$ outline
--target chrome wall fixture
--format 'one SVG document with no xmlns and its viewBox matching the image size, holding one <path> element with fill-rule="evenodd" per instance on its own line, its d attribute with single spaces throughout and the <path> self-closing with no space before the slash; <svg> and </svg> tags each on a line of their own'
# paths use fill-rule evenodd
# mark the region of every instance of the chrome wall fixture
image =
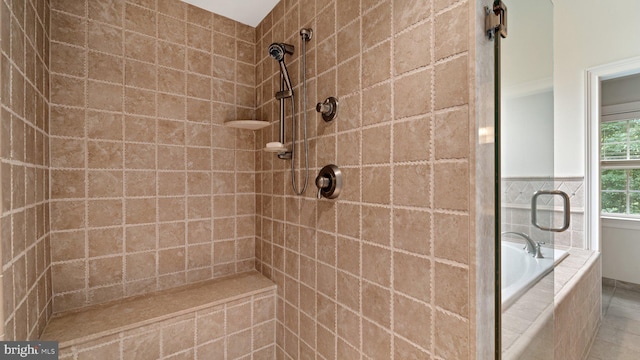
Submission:
<svg viewBox="0 0 640 360">
<path fill-rule="evenodd" d="M 334 97 L 327 97 L 323 103 L 317 103 L 316 107 L 316 111 L 322 114 L 322 117 L 325 122 L 330 122 L 335 119 L 337 115 L 338 107 L 338 99 Z"/>
<path fill-rule="evenodd" d="M 334 199 L 338 197 L 340 193 L 343 186 L 343 179 L 341 170 L 335 164 L 331 164 L 323 167 L 320 171 L 318 175 L 315 180 L 316 185 L 318 189 L 317 196 L 318 200 L 324 197 L 328 199 Z"/>
<path fill-rule="evenodd" d="M 264 150 L 270 152 L 275 152 L 280 159 L 291 160 L 292 181 L 292 188 L 297 195 L 302 195 L 305 191 L 308 185 L 308 171 L 309 173 L 308 158 L 307 122 L 306 107 L 307 88 L 306 86 L 306 43 L 311 40 L 313 33 L 312 29 L 302 28 L 300 32 L 302 48 L 302 64 L 301 68 L 303 80 L 302 82 L 303 96 L 303 124 L 304 164 L 305 169 L 303 186 L 299 190 L 296 178 L 296 156 L 298 156 L 296 149 L 297 135 L 297 130 L 295 102 L 295 95 L 292 83 L 285 62 L 285 55 L 292 55 L 294 52 L 294 46 L 289 44 L 281 43 L 274 43 L 269 46 L 268 51 L 269 55 L 279 63 L 281 84 L 280 91 L 276 92 L 275 97 L 280 103 L 280 115 L 279 142 L 269 142 Z M 292 135 L 291 150 L 290 152 L 285 145 L 285 100 L 290 98 L 291 108 L 291 131 Z"/>
</svg>

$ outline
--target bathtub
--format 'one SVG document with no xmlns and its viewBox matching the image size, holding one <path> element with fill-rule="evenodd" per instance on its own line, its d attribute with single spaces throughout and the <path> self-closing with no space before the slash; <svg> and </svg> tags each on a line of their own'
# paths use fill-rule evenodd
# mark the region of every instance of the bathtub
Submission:
<svg viewBox="0 0 640 360">
<path fill-rule="evenodd" d="M 547 274 L 561 261 L 569 254 L 565 251 L 543 247 L 541 251 L 544 258 L 540 259 L 535 258 L 526 252 L 523 248 L 524 244 L 502 241 L 501 248 L 501 267 L 502 311 L 504 311 L 529 289 Z"/>
</svg>

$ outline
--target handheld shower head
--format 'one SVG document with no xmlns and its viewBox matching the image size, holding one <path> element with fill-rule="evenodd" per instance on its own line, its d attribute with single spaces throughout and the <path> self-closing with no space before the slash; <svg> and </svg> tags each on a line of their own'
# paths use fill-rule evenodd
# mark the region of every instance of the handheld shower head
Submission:
<svg viewBox="0 0 640 360">
<path fill-rule="evenodd" d="M 289 44 L 281 43 L 273 43 L 269 46 L 268 51 L 271 57 L 280 62 L 284 61 L 285 54 L 289 54 L 289 55 L 293 54 L 294 50 L 294 46 Z"/>
<path fill-rule="evenodd" d="M 274 43 L 269 46 L 268 51 L 270 56 L 279 62 L 281 74 L 285 82 L 288 89 L 292 91 L 292 86 L 290 78 L 284 60 L 285 54 L 293 54 L 294 50 L 294 46 L 289 44 L 281 43 Z"/>
</svg>

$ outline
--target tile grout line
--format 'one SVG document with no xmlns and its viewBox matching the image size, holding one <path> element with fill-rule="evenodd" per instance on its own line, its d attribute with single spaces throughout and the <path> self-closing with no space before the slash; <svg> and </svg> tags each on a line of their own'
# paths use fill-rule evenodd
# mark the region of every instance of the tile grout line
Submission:
<svg viewBox="0 0 640 360">
<path fill-rule="evenodd" d="M 85 121 L 83 121 L 84 138 L 83 142 L 84 152 L 84 160 L 85 196 L 83 200 L 84 210 L 84 220 L 85 226 L 83 230 L 85 239 L 85 256 L 84 263 L 85 269 L 84 289 L 81 290 L 84 292 L 84 301 L 83 306 L 90 304 L 89 290 L 90 286 L 89 277 L 90 279 L 90 273 L 89 269 L 90 265 L 90 245 L 88 225 L 89 225 L 89 183 L 88 172 L 89 164 L 88 131 L 86 120 L 88 116 L 88 80 L 89 76 L 88 53 L 88 8 L 88 2 L 84 1 L 84 18 L 82 22 L 84 25 L 84 35 L 83 52 L 84 66 L 83 83 L 84 109 L 83 114 Z M 50 181 L 50 186 L 52 185 L 53 181 Z M 124 179 L 124 169 L 122 175 Z M 124 190 L 124 180 L 123 182 L 123 192 Z M 124 157 L 122 161 L 124 162 Z"/>
<path fill-rule="evenodd" d="M 338 210 L 343 206 L 337 201 L 333 203 L 335 210 L 335 229 L 336 236 L 333 236 L 334 242 L 334 266 L 332 270 L 334 271 L 333 307 L 334 315 L 334 325 L 332 330 L 334 333 L 334 357 L 338 359 L 338 353 L 340 338 L 338 328 L 339 321 L 338 310 L 340 306 L 338 300 L 338 246 L 339 218 L 340 214 Z M 334 26 L 332 30 L 332 34 L 334 49 L 333 47 L 334 54 L 338 54 L 338 35 L 337 26 L 338 8 L 337 1 L 328 6 L 333 6 Z M 333 149 L 335 156 L 332 160 L 335 164 L 338 158 L 338 146 L 337 123 L 329 124 L 333 129 L 330 136 L 333 140 Z M 334 82 L 335 86 L 333 90 L 338 98 L 339 81 L 338 76 L 338 61 L 336 55 L 334 62 L 330 68 L 334 68 Z M 316 167 L 325 166 L 317 163 L 317 154 L 316 152 Z M 330 42 L 330 37 L 325 40 Z M 317 61 L 315 68 L 317 73 Z M 316 127 L 316 135 L 317 133 L 317 122 Z"/>
<path fill-rule="evenodd" d="M 157 169 L 159 165 L 158 146 L 160 121 L 158 117 L 158 96 L 157 92 L 159 82 L 157 74 L 157 65 L 159 61 L 158 48 L 158 18 L 157 1 L 154 1 L 155 13 L 155 36 L 154 38 L 156 46 L 153 66 L 155 67 L 156 77 L 154 87 L 155 85 L 154 102 L 154 117 L 153 115 L 155 129 L 154 136 L 155 158 L 154 160 L 157 174 Z M 160 224 L 159 217 L 160 211 L 159 202 L 159 198 L 156 196 L 154 203 L 156 207 L 155 216 L 155 223 L 154 227 L 155 231 L 155 247 L 153 250 L 155 257 L 154 282 L 156 291 L 161 288 L 160 277 Z M 126 43 L 126 21 L 123 16 L 123 29 L 124 39 L 123 43 Z M 156 181 L 156 194 L 158 194 L 159 181 Z M 186 174 L 185 177 L 185 181 L 184 190 L 186 195 Z M 186 51 L 185 49 L 184 60 L 186 64 Z M 126 53 L 124 53 L 125 61 L 127 61 Z M 125 92 L 127 87 L 125 79 Z M 125 113 L 127 113 L 125 106 Z M 185 237 L 186 235 L 186 228 L 185 230 Z M 160 355 L 162 355 L 162 348 Z M 128 3 L 126 3 L 125 8 Z"/>
<path fill-rule="evenodd" d="M 182 270 L 184 273 L 184 283 L 189 284 L 188 267 L 189 245 L 189 219 L 188 215 L 189 209 L 189 194 L 187 190 L 183 199 L 184 207 L 182 217 L 184 220 L 185 235 L 183 241 L 183 265 Z M 186 70 L 187 65 L 185 61 L 184 81 L 183 93 L 181 95 L 184 100 L 183 109 L 183 113 L 182 128 L 183 132 L 182 143 L 184 150 L 183 154 L 184 158 L 184 166 L 186 183 L 188 188 L 188 173 L 187 172 L 189 156 L 188 157 L 189 149 L 186 138 L 187 134 L 188 104 L 188 100 L 186 96 L 187 77 Z M 188 21 L 186 21 L 186 12 L 182 18 L 184 34 L 183 44 L 185 47 L 185 57 L 188 56 Z M 159 59 L 158 51 L 156 51 L 156 90 L 156 99 L 158 99 L 159 93 L 159 86 L 160 82 L 158 69 Z M 159 20 L 161 15 L 159 12 L 156 18 L 157 23 L 156 28 L 156 44 L 158 44 L 160 37 Z M 158 219 L 159 222 L 160 206 L 159 198 L 156 196 Z M 156 100 L 156 109 L 160 106 L 159 100 Z M 211 191 L 211 184 L 212 178 L 209 181 L 209 187 Z M 160 164 L 156 163 L 156 170 Z M 156 116 L 160 112 L 156 110 Z M 157 158 L 157 149 L 156 151 L 156 160 Z"/>
<path fill-rule="evenodd" d="M 390 359 L 395 359 L 396 345 L 395 337 L 396 333 L 395 322 L 395 313 L 396 309 L 395 304 L 396 299 L 395 278 L 395 231 L 393 224 L 393 220 L 395 216 L 395 195 L 394 187 L 396 171 L 395 152 L 395 131 L 397 110 L 395 104 L 397 94 L 395 90 L 396 76 L 394 68 L 395 64 L 395 58 L 394 54 L 395 48 L 396 30 L 394 20 L 394 10 L 393 2 L 389 1 L 391 25 L 390 23 L 390 56 L 389 76 L 392 84 L 390 94 L 391 119 L 389 141 L 390 181 L 390 201 L 391 205 L 389 222 L 390 230 L 389 244 L 391 249 L 390 254 L 389 284 L 390 292 L 390 322 L 389 324 L 391 333 L 390 346 Z"/>
<path fill-rule="evenodd" d="M 435 93 L 436 57 L 435 52 L 436 48 L 435 29 L 435 22 L 436 20 L 434 0 L 430 0 L 430 20 L 429 24 L 430 32 L 430 62 L 431 66 L 430 73 L 430 106 L 431 115 L 429 119 L 430 124 L 429 129 L 430 136 L 429 143 L 429 159 L 431 164 L 429 167 L 429 201 L 431 209 L 435 208 L 435 170 L 434 165 L 436 160 L 435 155 Z M 434 247 L 435 239 L 435 217 L 432 211 L 429 216 L 430 238 L 429 246 L 430 278 L 429 290 L 431 308 L 430 315 L 430 336 L 428 349 L 432 357 L 436 355 L 435 346 L 435 331 L 436 321 L 435 298 L 436 276 Z"/>
<path fill-rule="evenodd" d="M 363 246 L 362 242 L 358 242 L 358 275 L 357 277 L 359 290 L 358 293 L 358 306 L 359 344 L 358 351 L 361 359 L 365 357 L 364 334 L 364 322 L 363 299 L 363 254 L 362 252 Z M 358 161 L 357 165 L 359 169 L 359 193 L 358 202 L 363 203 L 364 199 L 363 180 L 364 175 L 362 170 L 363 168 L 363 133 L 362 129 L 364 121 L 362 111 L 364 104 L 363 90 L 358 91 L 358 98 L 360 110 L 358 116 L 358 129 L 355 129 L 359 135 L 358 138 Z M 358 1 L 359 43 L 359 47 L 361 50 L 363 41 L 364 29 L 364 19 L 363 15 L 362 2 Z M 359 65 L 359 74 L 358 72 L 359 87 L 362 88 L 362 79 L 364 74 L 363 65 L 363 51 L 358 51 Z M 360 228 L 362 230 L 363 222 L 361 213 Z"/>
<path fill-rule="evenodd" d="M 126 165 L 125 152 L 124 152 L 126 141 L 126 129 L 124 112 L 126 108 L 126 54 L 124 25 L 126 14 L 126 6 L 123 5 L 121 12 L 120 34 L 121 39 L 122 61 L 121 69 L 122 73 L 121 96 L 122 94 L 122 113 L 118 113 L 121 117 L 122 133 L 122 150 L 123 154 L 122 165 L 122 237 L 122 251 L 123 255 L 122 262 L 122 292 L 126 297 L 127 291 L 127 275 L 126 247 L 127 243 L 126 222 L 126 212 L 127 208 L 126 193 L 126 179 L 125 174 Z M 89 53 L 88 44 L 88 20 L 87 23 L 87 47 L 86 51 L 88 60 Z M 85 135 L 85 141 L 89 144 L 89 137 L 87 132 Z M 87 163 L 85 172 L 89 173 L 91 171 Z M 87 7 L 90 0 L 86 0 Z M 89 231 L 89 224 L 87 224 L 87 231 Z M 88 148 L 86 155 L 88 161 Z M 86 196 L 89 197 L 89 189 Z M 86 75 L 88 79 L 88 71 Z M 88 10 L 87 17 L 88 19 Z M 85 125 L 86 128 L 86 120 Z"/>
<path fill-rule="evenodd" d="M 215 276 L 215 234 L 215 197 L 213 193 L 213 187 L 214 175 L 211 179 L 211 197 L 209 201 L 211 211 L 210 228 L 211 226 L 210 235 L 212 241 L 209 253 L 211 268 L 211 278 Z M 212 171 L 215 167 L 214 156 L 215 149 L 214 134 L 214 126 L 211 118 L 209 122 L 209 141 L 211 149 L 210 152 L 210 164 Z M 211 26 L 208 30 L 211 36 L 209 44 L 212 55 L 214 52 L 215 43 L 214 38 L 214 26 L 215 16 L 210 13 L 209 18 Z M 209 94 L 209 99 L 213 99 L 213 57 L 210 66 L 210 72 L 211 76 L 208 80 Z M 188 78 L 189 76 L 185 57 L 185 90 L 187 101 L 189 93 Z M 210 109 L 211 117 L 213 117 L 214 109 L 214 102 L 210 101 Z M 187 23 L 189 23 L 188 18 L 187 16 Z M 185 182 L 186 178 L 187 174 L 185 174 Z"/>
<path fill-rule="evenodd" d="M 234 214 L 237 214 L 238 200 L 236 191 L 238 175 L 237 173 L 238 163 L 238 140 L 237 138 L 240 130 L 234 128 L 234 151 L 233 155 L 234 165 Z M 234 118 L 238 118 L 237 110 L 238 92 L 237 75 L 234 71 L 234 84 L 233 88 L 234 94 Z M 238 255 L 238 243 L 237 239 L 238 223 L 237 219 L 234 219 L 234 259 L 237 259 Z M 212 33 L 212 52 L 215 45 L 215 37 Z M 234 24 L 234 34 L 237 39 L 237 24 Z M 213 76 L 214 62 L 214 57 L 212 57 L 211 66 Z M 237 263 L 234 263 L 234 272 L 238 272 L 238 267 Z M 234 41 L 234 55 L 236 54 L 235 43 Z M 236 65 L 236 60 L 234 57 L 234 68 Z"/>
</svg>

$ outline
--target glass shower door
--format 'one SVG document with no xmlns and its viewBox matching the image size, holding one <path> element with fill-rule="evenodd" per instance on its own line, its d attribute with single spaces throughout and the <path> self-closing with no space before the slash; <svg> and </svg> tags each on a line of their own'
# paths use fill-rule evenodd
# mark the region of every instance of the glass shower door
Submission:
<svg viewBox="0 0 640 360">
<path fill-rule="evenodd" d="M 499 174 L 500 204 L 496 248 L 499 261 L 500 299 L 495 306 L 500 313 L 497 329 L 500 333 L 497 355 L 504 359 L 554 359 L 553 317 L 554 303 L 554 234 L 563 224 L 562 210 L 565 200 L 556 190 L 554 176 L 553 60 L 553 5 L 551 0 L 504 0 L 508 13 L 508 38 L 496 40 L 496 98 L 498 133 L 497 149 L 500 166 Z"/>
</svg>

